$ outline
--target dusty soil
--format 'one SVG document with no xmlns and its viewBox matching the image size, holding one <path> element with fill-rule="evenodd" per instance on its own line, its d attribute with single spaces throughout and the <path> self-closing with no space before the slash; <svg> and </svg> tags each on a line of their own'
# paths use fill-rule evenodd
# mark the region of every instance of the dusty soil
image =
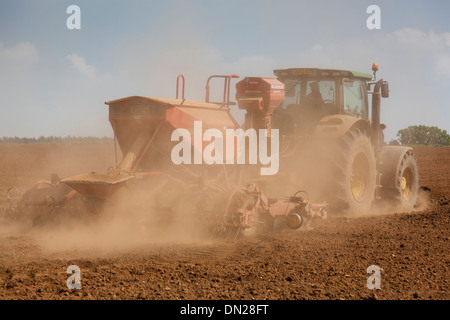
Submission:
<svg viewBox="0 0 450 320">
<path fill-rule="evenodd" d="M 364 217 L 333 217 L 315 222 L 312 228 L 228 241 L 183 241 L 173 238 L 148 238 L 144 241 L 136 241 L 132 235 L 118 232 L 114 229 L 104 238 L 105 233 L 77 234 L 28 231 L 0 227 L 0 299 L 256 299 L 449 299 L 450 237 L 449 227 L 450 195 L 450 148 L 417 148 L 415 152 L 420 167 L 421 185 L 428 187 L 431 191 L 421 191 L 420 205 L 415 212 L 407 213 L 386 211 Z M 93 171 L 103 172 L 114 163 L 114 148 L 110 145 L 0 145 L 0 195 L 13 185 L 23 189 L 40 179 L 46 179 L 55 171 L 63 177 Z M 366 288 L 367 268 L 372 265 L 381 267 L 381 289 L 373 291 Z M 66 271 L 70 265 L 79 265 L 81 272 L 81 290 L 69 290 L 65 284 L 69 276 Z M 0 205 L 7 205 L 2 195 Z"/>
</svg>

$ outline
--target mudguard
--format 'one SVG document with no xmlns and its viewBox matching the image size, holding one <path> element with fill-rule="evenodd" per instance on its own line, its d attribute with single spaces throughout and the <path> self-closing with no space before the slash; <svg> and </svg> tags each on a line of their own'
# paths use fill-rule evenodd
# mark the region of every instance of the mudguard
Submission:
<svg viewBox="0 0 450 320">
<path fill-rule="evenodd" d="M 348 132 L 351 128 L 356 127 L 363 131 L 367 131 L 370 129 L 370 125 L 368 121 L 353 116 L 347 115 L 332 115 L 324 117 L 320 120 L 315 129 L 315 136 L 323 138 L 337 138 L 342 136 Z"/>
</svg>

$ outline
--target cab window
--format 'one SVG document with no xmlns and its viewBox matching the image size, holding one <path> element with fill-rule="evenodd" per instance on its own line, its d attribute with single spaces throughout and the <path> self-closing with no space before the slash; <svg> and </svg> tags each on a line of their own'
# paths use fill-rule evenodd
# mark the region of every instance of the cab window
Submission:
<svg viewBox="0 0 450 320">
<path fill-rule="evenodd" d="M 320 81 L 308 81 L 306 87 L 306 96 L 307 96 L 312 93 L 311 85 L 316 84 L 318 85 L 319 92 L 322 99 L 324 103 L 335 103 L 335 81 L 331 80 L 322 80 Z"/>
<path fill-rule="evenodd" d="M 284 81 L 285 87 L 285 99 L 283 102 L 282 108 L 285 109 L 291 105 L 302 106 L 308 104 L 312 101 L 319 102 L 322 104 L 327 104 L 334 105 L 336 102 L 335 91 L 336 85 L 334 80 L 300 80 L 290 79 Z M 318 89 L 316 92 L 312 92 L 312 87 L 314 86 Z"/>
<path fill-rule="evenodd" d="M 293 80 L 289 79 L 289 80 L 284 81 L 285 87 L 285 98 L 283 102 L 282 109 L 286 109 L 288 105 L 295 104 L 300 104 L 300 100 L 301 88 L 302 81 L 300 80 Z"/>
<path fill-rule="evenodd" d="M 365 118 L 366 116 L 365 100 L 364 87 L 364 82 L 359 80 L 352 81 L 343 81 L 344 91 L 344 112 L 360 118 Z"/>
</svg>

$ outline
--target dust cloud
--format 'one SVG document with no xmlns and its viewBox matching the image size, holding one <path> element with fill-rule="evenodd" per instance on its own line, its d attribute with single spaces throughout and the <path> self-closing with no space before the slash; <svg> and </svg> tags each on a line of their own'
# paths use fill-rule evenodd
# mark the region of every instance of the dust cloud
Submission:
<svg viewBox="0 0 450 320">
<path fill-rule="evenodd" d="M 153 223 L 151 217 L 144 218 L 140 215 L 135 214 L 128 214 L 124 212 L 116 212 L 113 214 L 104 211 L 102 216 L 89 223 L 75 221 L 69 222 L 62 226 L 55 227 L 49 226 L 39 229 L 35 228 L 31 233 L 43 250 L 51 252 L 64 251 L 90 251 L 91 254 L 95 253 L 99 254 L 108 253 L 123 253 L 134 249 L 156 245 L 184 243 L 193 243 L 199 240 L 198 236 L 193 235 L 186 230 L 185 226 L 174 224 L 170 226 Z"/>
<path fill-rule="evenodd" d="M 92 255 L 115 252 L 124 252 L 138 248 L 159 245 L 199 243 L 206 244 L 214 242 L 217 238 L 205 231 L 207 219 L 203 217 L 192 217 L 193 211 L 197 210 L 199 205 L 218 215 L 223 214 L 224 198 L 209 199 L 200 192 L 194 192 L 199 188 L 192 177 L 177 170 L 169 170 L 167 175 L 158 175 L 144 179 L 136 179 L 118 191 L 111 203 L 107 202 L 101 207 L 89 207 L 79 196 L 51 213 L 58 218 L 44 225 L 32 226 L 31 222 L 14 224 L 0 223 L 0 234 L 5 235 L 21 235 L 33 238 L 40 247 L 47 252 L 78 251 L 88 252 Z M 58 173 L 62 179 L 76 174 L 92 172 L 105 173 L 109 166 L 115 167 L 114 145 L 44 145 L 16 146 L 0 146 L 9 150 L 2 154 L 11 171 L 3 172 L 5 179 L 1 186 L 4 191 L 13 180 L 18 178 L 19 186 L 30 185 L 37 180 L 48 179 L 52 173 Z M 285 143 L 280 151 L 280 171 L 276 176 L 266 177 L 271 183 L 260 182 L 261 191 L 269 197 L 286 201 L 298 191 L 304 191 L 301 196 L 314 203 L 322 203 L 327 200 L 342 177 L 323 161 L 318 160 L 321 152 L 327 151 L 330 145 L 314 143 L 314 153 L 298 142 Z M 406 212 L 404 209 L 385 201 L 376 204 L 365 216 L 380 215 Z M 428 194 L 421 190 L 415 211 L 422 211 L 428 209 L 430 205 Z M 245 169 L 246 180 L 260 179 L 259 168 L 252 170 L 251 166 Z M 167 159 L 157 158 L 152 163 L 155 167 L 162 166 Z M 215 185 L 219 186 L 222 180 L 219 174 Z M 72 206 L 81 208 L 72 215 Z M 331 188 L 325 191 L 320 187 L 326 184 Z M 191 197 L 190 201 L 181 201 L 183 197 Z M 308 225 L 301 230 L 310 230 L 312 226 Z M 119 147 L 118 159 L 122 157 Z M 219 192 L 222 196 L 227 193 Z M 361 216 L 357 214 L 351 217 Z"/>
<path fill-rule="evenodd" d="M 432 204 L 430 194 L 420 188 L 419 190 L 416 204 L 413 209 L 399 205 L 396 201 L 392 200 L 384 200 L 376 202 L 368 212 L 363 214 L 355 215 L 355 217 L 368 216 L 377 216 L 394 214 L 399 213 L 418 213 L 430 210 L 432 208 Z"/>
<path fill-rule="evenodd" d="M 200 226 L 187 220 L 168 207 L 183 196 L 186 189 L 171 184 L 173 177 L 178 173 L 172 172 L 173 176 L 165 175 L 150 177 L 146 179 L 136 179 L 120 189 L 113 198 L 102 205 L 92 205 L 78 194 L 60 206 L 52 210 L 47 208 L 30 209 L 31 214 L 26 213 L 24 218 L 17 221 L 0 219 L 0 235 L 5 236 L 24 236 L 33 238 L 34 242 L 47 252 L 55 252 L 79 250 L 99 254 L 111 252 L 123 252 L 131 249 L 154 244 L 191 243 L 199 241 L 206 243 L 212 239 L 204 234 Z M 83 144 L 77 145 L 55 145 L 0 146 L 6 151 L 1 153 L 10 170 L 3 173 L 5 178 L 1 186 L 4 193 L 12 184 L 24 191 L 38 181 L 50 180 L 50 174 L 57 173 L 61 179 L 82 173 L 106 173 L 109 167 L 115 167 L 114 144 L 94 145 Z M 33 225 L 41 212 L 41 216 L 52 216 L 41 224 Z M 5 209 L 9 204 L 5 200 L 1 206 Z M 119 161 L 122 155 L 117 147 Z M 159 163 L 153 163 L 156 167 Z"/>
</svg>

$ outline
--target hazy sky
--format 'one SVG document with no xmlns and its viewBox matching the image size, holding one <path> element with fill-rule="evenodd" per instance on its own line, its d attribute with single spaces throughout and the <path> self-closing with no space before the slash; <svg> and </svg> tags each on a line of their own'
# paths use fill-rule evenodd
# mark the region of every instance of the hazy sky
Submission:
<svg viewBox="0 0 450 320">
<path fill-rule="evenodd" d="M 288 67 L 324 67 L 348 69 L 371 73 L 371 63 L 376 62 L 381 66 L 377 77 L 390 81 L 391 97 L 382 101 L 382 122 L 388 126 L 385 132 L 388 140 L 394 137 L 399 129 L 418 124 L 437 126 L 450 132 L 450 1 L 354 1 L 214 0 L 204 1 L 84 0 L 0 0 L 0 136 L 20 136 L 79 135 L 112 136 L 105 101 L 132 95 L 138 95 L 175 98 L 176 76 L 182 72 L 186 78 L 186 98 L 203 100 L 206 80 L 210 74 L 237 74 L 241 76 L 273 76 L 273 69 Z M 366 26 L 367 6 L 377 4 L 381 10 L 381 30 L 369 30 Z M 68 7 L 74 4 L 81 8 L 81 30 L 69 30 L 66 25 Z M 236 117 L 241 118 L 242 114 L 235 112 Z"/>
</svg>

